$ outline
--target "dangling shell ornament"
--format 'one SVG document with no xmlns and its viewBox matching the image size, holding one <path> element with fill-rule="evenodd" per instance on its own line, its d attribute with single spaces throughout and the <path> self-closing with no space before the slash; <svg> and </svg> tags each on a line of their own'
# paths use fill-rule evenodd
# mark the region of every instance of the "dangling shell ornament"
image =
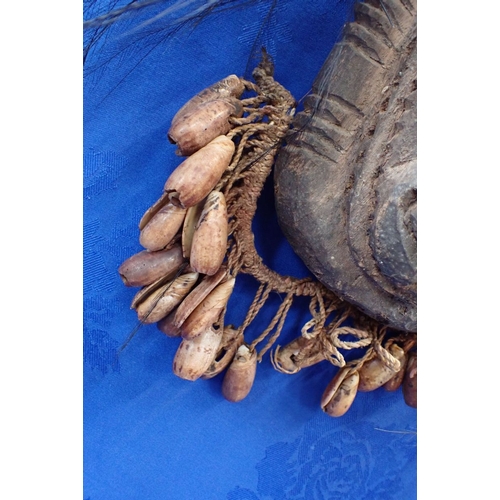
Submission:
<svg viewBox="0 0 500 500">
<path fill-rule="evenodd" d="M 142 251 L 126 260 L 118 270 L 126 286 L 141 287 L 131 303 L 142 323 L 155 323 L 164 336 L 182 338 L 173 362 L 173 373 L 189 382 L 213 377 L 225 371 L 221 392 L 228 401 L 239 402 L 248 396 L 264 355 L 275 345 L 285 325 L 287 315 L 296 297 L 308 297 L 311 318 L 304 324 L 299 335 L 285 346 L 276 345 L 270 356 L 276 370 L 290 375 L 325 360 L 340 368 L 319 402 L 326 414 L 337 418 L 349 411 L 358 393 L 380 389 L 402 390 L 407 405 L 416 406 L 416 6 L 403 0 L 379 0 L 356 4 L 356 20 L 345 27 L 343 40 L 334 47 L 317 79 L 301 113 L 295 117 L 296 100 L 273 77 L 274 65 L 265 50 L 253 76 L 256 83 L 231 75 L 197 94 L 176 113 L 167 136 L 185 158 L 170 175 L 157 202 L 146 211 L 139 224 Z M 275 184 L 277 213 L 284 233 L 315 277 L 301 279 L 280 275 L 267 267 L 255 249 L 252 223 L 260 193 L 276 159 Z M 238 328 L 224 321 L 238 273 L 251 274 L 259 287 L 243 322 Z M 280 294 L 282 301 L 268 326 L 250 342 L 244 336 L 272 293 Z M 347 362 L 343 354 L 351 349 L 363 349 L 361 357 Z"/>
</svg>

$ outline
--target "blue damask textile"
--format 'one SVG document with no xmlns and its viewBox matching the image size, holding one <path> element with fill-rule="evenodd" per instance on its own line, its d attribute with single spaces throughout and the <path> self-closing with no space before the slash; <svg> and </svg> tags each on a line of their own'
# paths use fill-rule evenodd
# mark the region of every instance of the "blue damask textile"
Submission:
<svg viewBox="0 0 500 500">
<path fill-rule="evenodd" d="M 416 499 L 416 411 L 405 405 L 400 391 L 392 394 L 383 390 L 358 395 L 348 414 L 336 420 L 320 411 L 320 396 L 337 369 L 326 361 L 291 376 L 275 372 L 267 354 L 258 368 L 255 384 L 248 398 L 237 404 L 228 403 L 221 395 L 222 376 L 192 383 L 173 376 L 171 363 L 180 340 L 168 338 L 153 325 L 141 327 L 123 351 L 118 351 L 138 322 L 135 313 L 128 308 L 137 289 L 125 288 L 117 272 L 120 263 L 140 250 L 138 222 L 146 209 L 157 200 L 169 175 L 181 161 L 166 136 L 173 115 L 187 99 L 208 85 L 232 73 L 249 77 L 262 44 L 275 59 L 275 78 L 300 99 L 307 93 L 315 76 L 351 14 L 354 0 L 276 1 L 271 0 L 207 2 L 156 2 L 150 7 L 123 15 L 116 23 L 85 30 L 84 141 L 84 498 L 88 500 L 283 500 L 287 499 L 408 500 Z M 254 226 L 257 248 L 267 265 L 279 272 L 301 277 L 309 273 L 292 251 L 279 229 L 273 207 L 273 186 L 270 178 L 260 199 Z M 239 275 L 225 322 L 240 325 L 257 288 L 254 278 Z M 306 303 L 298 302 L 290 312 L 278 343 L 283 345 L 300 334 L 301 325 L 309 319 Z M 249 335 L 255 337 L 266 327 L 283 298 L 275 295 L 252 324 Z M 127 3 L 113 1 L 84 2 L 86 20 Z"/>
</svg>

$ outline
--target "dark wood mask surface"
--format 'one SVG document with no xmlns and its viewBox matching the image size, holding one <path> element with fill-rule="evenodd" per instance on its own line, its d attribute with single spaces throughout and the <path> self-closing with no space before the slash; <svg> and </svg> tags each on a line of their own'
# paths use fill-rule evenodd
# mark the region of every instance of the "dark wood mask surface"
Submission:
<svg viewBox="0 0 500 500">
<path fill-rule="evenodd" d="M 355 21 L 346 26 L 342 41 L 335 45 L 314 83 L 313 90 L 304 103 L 304 110 L 295 117 L 293 132 L 277 158 L 275 172 L 276 206 L 280 225 L 295 251 L 317 278 L 329 288 L 377 320 L 403 331 L 417 331 L 417 110 L 416 2 L 407 0 L 371 0 L 357 5 Z"/>
</svg>

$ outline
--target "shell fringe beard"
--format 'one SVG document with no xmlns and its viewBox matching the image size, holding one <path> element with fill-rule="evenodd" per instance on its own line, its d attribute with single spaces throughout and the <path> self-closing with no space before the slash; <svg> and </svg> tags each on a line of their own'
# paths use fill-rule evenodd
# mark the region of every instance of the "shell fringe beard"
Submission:
<svg viewBox="0 0 500 500">
<path fill-rule="evenodd" d="M 163 195 L 146 213 L 140 222 L 141 244 L 147 249 L 131 257 L 121 265 L 119 271 L 125 285 L 142 287 L 131 302 L 141 323 L 157 323 L 160 330 L 169 337 L 183 337 L 172 364 L 176 376 L 189 380 L 214 377 L 227 368 L 222 387 L 224 398 L 234 402 L 244 399 L 251 390 L 258 362 L 275 344 L 281 333 L 288 313 L 296 297 L 309 297 L 310 320 L 303 325 L 300 336 L 284 347 L 278 346 L 271 352 L 271 361 L 276 370 L 290 375 L 325 359 L 340 369 L 323 393 L 321 408 L 331 416 L 341 416 L 349 409 L 358 391 L 370 391 L 383 386 L 388 390 L 395 390 L 402 386 L 405 402 L 416 408 L 416 333 L 391 331 L 339 297 L 314 278 L 299 279 L 278 274 L 266 266 L 256 251 L 252 226 L 259 196 L 272 169 L 275 157 L 284 138 L 290 134 L 296 103 L 291 94 L 273 78 L 274 66 L 264 49 L 261 62 L 253 72 L 254 83 L 232 75 L 204 90 L 181 108 L 173 120 L 168 139 L 177 144 L 179 154 L 188 157 L 172 174 L 166 183 Z M 224 320 L 228 301 L 239 273 L 250 274 L 260 284 L 241 326 L 225 325 Z M 285 297 L 266 329 L 251 342 L 245 342 L 245 333 L 272 292 Z M 361 358 L 346 362 L 342 350 L 365 349 Z M 239 99 L 245 90 L 252 92 L 254 97 Z M 347 319 L 354 326 L 343 326 Z"/>
</svg>

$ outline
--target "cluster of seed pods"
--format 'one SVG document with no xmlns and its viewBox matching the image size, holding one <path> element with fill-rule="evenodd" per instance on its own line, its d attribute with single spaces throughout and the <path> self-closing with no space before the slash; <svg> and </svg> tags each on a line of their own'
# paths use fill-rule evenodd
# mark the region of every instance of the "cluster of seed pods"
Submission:
<svg viewBox="0 0 500 500">
<path fill-rule="evenodd" d="M 235 75 L 231 75 L 199 93 L 184 105 L 174 117 L 168 135 L 170 142 L 177 145 L 177 155 L 188 157 L 172 172 L 166 182 L 161 198 L 146 211 L 139 224 L 140 234 L 139 242 L 145 249 L 129 258 L 118 269 L 125 286 L 142 287 L 133 299 L 131 307 L 136 310 L 139 321 L 146 324 L 157 323 L 158 328 L 169 337 L 183 337 L 173 361 L 173 372 L 181 378 L 192 381 L 217 375 L 229 365 L 223 383 L 223 394 L 229 401 L 238 401 L 246 397 L 252 386 L 257 362 L 257 355 L 245 345 L 235 329 L 223 324 L 224 313 L 235 283 L 224 262 L 228 239 L 228 215 L 224 193 L 215 188 L 231 162 L 235 151 L 235 143 L 226 135 L 232 128 L 231 117 L 242 117 L 244 108 L 240 99 L 246 87 L 243 81 Z"/>
<path fill-rule="evenodd" d="M 407 354 L 398 344 L 393 344 L 387 349 L 394 358 L 399 361 L 399 370 L 394 371 L 377 356 L 363 364 L 358 368 L 346 366 L 340 369 L 324 391 L 321 401 L 321 407 L 329 416 L 338 417 L 344 415 L 350 408 L 358 392 L 369 392 L 382 387 L 389 391 L 396 391 L 401 387 L 406 404 L 414 408 L 417 408 L 417 383 L 416 370 L 417 356 L 416 351 Z"/>
<path fill-rule="evenodd" d="M 324 412 L 333 417 L 343 416 L 350 408 L 358 392 L 369 392 L 383 387 L 388 391 L 395 391 L 401 388 L 406 404 L 414 408 L 417 408 L 417 351 L 413 350 L 415 343 L 412 338 L 404 342 L 390 342 L 384 349 L 391 362 L 384 362 L 376 351 L 361 360 L 344 364 L 327 386 L 323 393 L 320 404 Z M 328 359 L 328 354 L 324 347 L 324 340 L 319 337 L 298 337 L 282 348 L 278 347 L 274 353 L 272 360 L 276 369 L 284 373 L 293 374 L 303 369 Z"/>
<path fill-rule="evenodd" d="M 177 154 L 186 158 L 172 173 L 165 183 L 162 195 L 145 213 L 139 223 L 140 234 L 139 241 L 144 250 L 128 258 L 118 269 L 125 286 L 140 287 L 131 304 L 142 324 L 156 323 L 159 330 L 168 336 L 182 338 L 173 361 L 173 374 L 190 381 L 216 376 L 226 369 L 221 391 L 228 401 L 241 401 L 249 394 L 255 377 L 258 356 L 254 347 L 245 343 L 242 331 L 224 323 L 225 311 L 235 283 L 227 258 L 229 231 L 228 212 L 223 191 L 225 173 L 232 171 L 236 148 L 232 129 L 245 112 L 241 96 L 249 83 L 231 75 L 199 93 L 184 105 L 173 118 L 167 138 L 177 146 Z M 415 342 L 388 342 L 378 353 L 373 349 L 359 361 L 347 363 L 329 360 L 341 367 L 322 395 L 321 407 L 329 416 L 338 417 L 344 415 L 352 405 L 358 391 L 367 392 L 383 387 L 393 392 L 401 386 L 406 404 L 416 408 L 417 402 L 416 353 L 413 349 Z M 290 374 L 329 358 L 328 352 L 321 337 L 300 336 L 283 348 L 277 348 L 272 358 L 275 369 Z M 369 347 L 373 338 L 362 332 L 357 347 Z M 381 359 L 380 352 L 385 352 L 390 362 Z"/>
</svg>

